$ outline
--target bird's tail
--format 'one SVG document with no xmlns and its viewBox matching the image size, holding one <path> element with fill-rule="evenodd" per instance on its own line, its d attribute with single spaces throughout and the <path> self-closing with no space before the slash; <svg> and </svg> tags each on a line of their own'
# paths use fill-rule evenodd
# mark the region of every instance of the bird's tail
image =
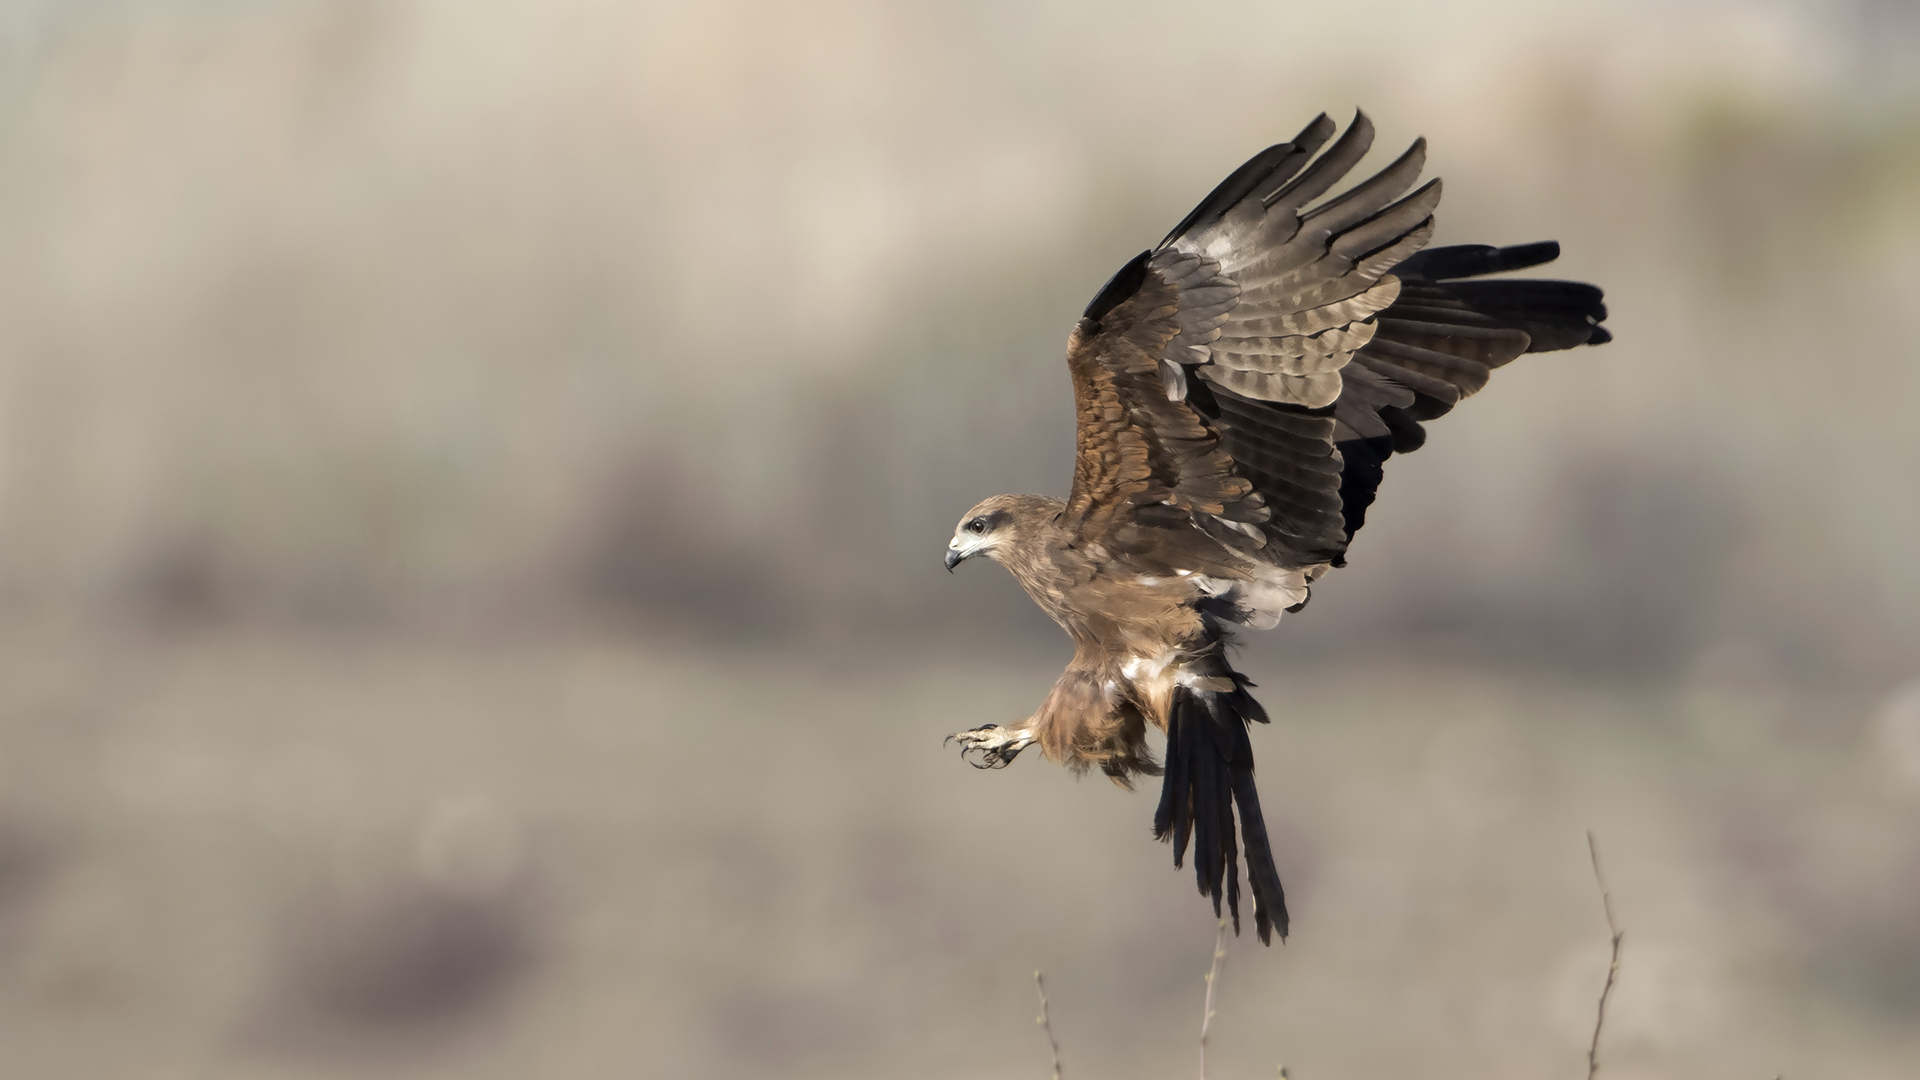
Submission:
<svg viewBox="0 0 1920 1080">
<path fill-rule="evenodd" d="M 1238 808 L 1257 932 L 1262 942 L 1270 944 L 1273 929 L 1285 940 L 1289 923 L 1281 882 L 1273 859 L 1256 792 L 1248 723 L 1268 721 L 1264 711 L 1247 690 L 1252 685 L 1243 675 L 1230 671 L 1207 681 L 1223 688 L 1176 687 L 1169 720 L 1162 792 L 1154 823 L 1155 839 L 1172 840 L 1176 867 L 1182 866 L 1191 836 L 1199 892 L 1212 898 L 1216 916 L 1220 915 L 1223 890 L 1236 934 L 1239 930 L 1239 876 L 1234 830 L 1234 806 Z"/>
</svg>

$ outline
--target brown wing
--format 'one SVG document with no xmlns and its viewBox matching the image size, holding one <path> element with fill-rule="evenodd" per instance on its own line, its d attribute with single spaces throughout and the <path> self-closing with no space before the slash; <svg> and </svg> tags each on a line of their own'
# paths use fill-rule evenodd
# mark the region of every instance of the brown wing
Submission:
<svg viewBox="0 0 1920 1080">
<path fill-rule="evenodd" d="M 1461 292 L 1465 285 L 1428 285 L 1434 267 L 1455 269 L 1446 259 L 1429 261 L 1410 287 L 1388 272 L 1412 259 L 1431 235 L 1440 188 L 1436 180 L 1403 197 L 1424 164 L 1423 140 L 1375 176 L 1311 208 L 1370 148 L 1372 126 L 1362 113 L 1324 155 L 1313 156 L 1334 130 L 1324 114 L 1293 140 L 1262 151 L 1229 177 L 1154 250 L 1135 258 L 1094 298 L 1069 344 L 1069 364 L 1077 394 L 1079 455 L 1066 520 L 1083 535 L 1141 563 L 1200 571 L 1246 558 L 1287 569 L 1339 562 L 1378 481 L 1380 462 L 1395 449 L 1409 450 L 1420 419 L 1435 417 L 1485 383 L 1489 370 L 1529 349 L 1532 332 L 1568 318 Z M 1591 340 L 1599 315 L 1581 308 L 1578 323 Z M 1563 286 L 1569 283 L 1493 282 L 1487 286 Z M 1360 467 L 1349 477 L 1347 448 L 1357 450 Z"/>
<path fill-rule="evenodd" d="M 1222 448 L 1218 427 L 1184 401 L 1170 400 L 1161 388 L 1157 359 L 1179 331 L 1179 292 L 1163 279 L 1150 275 L 1097 325 L 1082 321 L 1069 343 L 1068 360 L 1076 395 L 1077 455 L 1074 482 L 1065 513 L 1068 527 L 1151 571 L 1231 572 L 1238 561 L 1223 544 L 1223 532 L 1249 544 L 1255 523 L 1267 519 L 1263 498 L 1248 479 L 1237 474 L 1233 457 Z"/>
</svg>

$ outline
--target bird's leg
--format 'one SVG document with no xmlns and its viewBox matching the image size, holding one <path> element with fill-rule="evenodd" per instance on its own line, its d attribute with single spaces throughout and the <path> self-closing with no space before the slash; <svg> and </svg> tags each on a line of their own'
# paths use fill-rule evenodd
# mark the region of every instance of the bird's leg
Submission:
<svg viewBox="0 0 1920 1080">
<path fill-rule="evenodd" d="M 1006 767 L 1021 751 L 1034 743 L 1032 731 L 1026 727 L 1012 728 L 991 724 L 949 735 L 945 742 L 960 742 L 962 758 L 979 769 L 994 769 Z M 968 756 L 977 753 L 978 759 Z"/>
</svg>

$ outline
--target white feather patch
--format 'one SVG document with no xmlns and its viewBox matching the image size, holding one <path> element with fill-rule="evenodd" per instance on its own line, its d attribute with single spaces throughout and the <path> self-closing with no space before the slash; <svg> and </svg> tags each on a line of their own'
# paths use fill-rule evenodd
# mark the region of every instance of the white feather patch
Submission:
<svg viewBox="0 0 1920 1080">
<path fill-rule="evenodd" d="M 1170 652 L 1156 656 L 1135 656 L 1128 659 L 1121 667 L 1122 675 L 1135 682 L 1159 678 L 1174 661 L 1174 654 Z"/>
</svg>

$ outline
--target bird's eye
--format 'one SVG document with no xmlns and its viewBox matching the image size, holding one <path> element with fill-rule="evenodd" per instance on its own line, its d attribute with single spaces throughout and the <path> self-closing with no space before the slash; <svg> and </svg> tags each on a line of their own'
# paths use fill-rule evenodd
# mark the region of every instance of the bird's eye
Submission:
<svg viewBox="0 0 1920 1080">
<path fill-rule="evenodd" d="M 977 518 L 967 523 L 966 527 L 967 531 L 977 534 L 984 533 L 986 526 L 984 519 Z"/>
</svg>

